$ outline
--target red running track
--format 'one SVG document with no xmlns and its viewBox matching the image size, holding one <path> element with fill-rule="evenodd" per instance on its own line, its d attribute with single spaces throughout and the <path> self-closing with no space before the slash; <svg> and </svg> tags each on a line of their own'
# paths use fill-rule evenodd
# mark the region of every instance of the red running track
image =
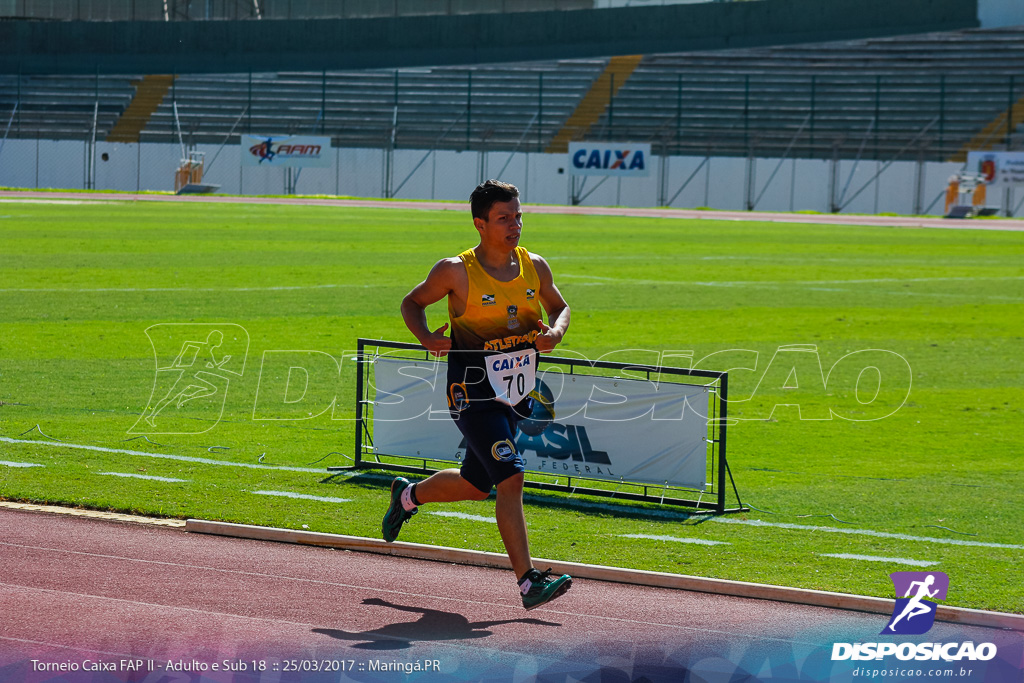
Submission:
<svg viewBox="0 0 1024 683">
<path fill-rule="evenodd" d="M 524 212 L 536 214 L 598 215 L 655 218 L 777 222 L 821 225 L 926 228 L 1013 231 L 1024 231 L 1024 219 L 977 219 L 959 220 L 929 217 L 844 214 L 813 214 L 770 212 L 627 207 L 543 205 L 527 205 Z M 0 198 L 42 201 L 50 200 L 105 201 L 128 201 L 292 205 L 312 205 L 357 208 L 382 208 L 412 210 L 450 210 L 464 212 L 469 210 L 468 202 L 438 201 L 417 201 L 362 199 L 337 199 L 313 197 L 270 197 L 215 195 L 185 195 L 118 193 L 93 193 L 25 190 L 2 190 Z"/>
<path fill-rule="evenodd" d="M 852 662 L 830 662 L 832 643 L 878 640 L 885 616 L 715 595 L 579 580 L 563 598 L 528 613 L 523 610 L 510 572 L 337 550 L 192 534 L 176 529 L 0 508 L 0 678 L 0 682 L 87 681 L 478 681 L 695 681 L 744 680 L 744 673 L 761 674 L 760 680 L 851 680 Z M 937 623 L 927 638 L 997 642 L 1009 665 L 969 679 L 1002 683 L 1004 673 L 1013 676 L 1023 634 Z M 408 674 L 395 669 L 418 664 L 432 669 Z M 213 671 L 212 665 L 224 663 L 247 672 Z M 84 669 L 98 662 L 118 671 L 91 672 Z M 143 670 L 133 671 L 120 660 L 143 660 Z M 199 671 L 167 672 L 169 661 Z M 54 672 L 60 664 L 80 666 L 77 672 Z M 331 672 L 302 671 L 325 665 Z"/>
</svg>

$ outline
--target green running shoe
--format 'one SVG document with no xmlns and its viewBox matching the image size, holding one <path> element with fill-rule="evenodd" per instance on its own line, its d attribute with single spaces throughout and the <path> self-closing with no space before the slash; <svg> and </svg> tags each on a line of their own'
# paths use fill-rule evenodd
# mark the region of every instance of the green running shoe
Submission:
<svg viewBox="0 0 1024 683">
<path fill-rule="evenodd" d="M 405 510 L 401 501 L 402 493 L 411 483 L 403 477 L 397 477 L 392 481 L 390 497 L 390 504 L 383 518 L 381 527 L 384 540 L 389 543 L 396 540 L 404 523 L 418 512 L 418 508 L 411 511 Z"/>
<path fill-rule="evenodd" d="M 555 599 L 565 593 L 572 586 L 572 579 L 567 573 L 556 578 L 550 568 L 543 572 L 532 568 L 520 584 L 524 609 L 531 610 L 541 606 Z"/>
</svg>

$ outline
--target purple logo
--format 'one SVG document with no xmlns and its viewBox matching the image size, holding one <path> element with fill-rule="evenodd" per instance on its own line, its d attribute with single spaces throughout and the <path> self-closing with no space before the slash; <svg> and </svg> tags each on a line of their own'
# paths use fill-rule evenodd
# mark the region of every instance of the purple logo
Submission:
<svg viewBox="0 0 1024 683">
<path fill-rule="evenodd" d="M 946 600 L 949 583 L 949 578 L 944 572 L 895 572 L 890 574 L 897 597 L 891 619 L 881 634 L 921 635 L 930 630 L 934 622 L 937 604 L 930 599 Z"/>
</svg>

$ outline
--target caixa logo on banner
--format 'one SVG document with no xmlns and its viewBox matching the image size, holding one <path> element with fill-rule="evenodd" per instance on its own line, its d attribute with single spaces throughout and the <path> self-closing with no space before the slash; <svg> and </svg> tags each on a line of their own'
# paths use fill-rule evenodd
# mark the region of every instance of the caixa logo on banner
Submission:
<svg viewBox="0 0 1024 683">
<path fill-rule="evenodd" d="M 651 148 L 649 143 L 613 143 L 575 142 L 569 144 L 569 166 L 571 175 L 609 175 L 619 177 L 649 177 L 648 162 Z"/>
</svg>

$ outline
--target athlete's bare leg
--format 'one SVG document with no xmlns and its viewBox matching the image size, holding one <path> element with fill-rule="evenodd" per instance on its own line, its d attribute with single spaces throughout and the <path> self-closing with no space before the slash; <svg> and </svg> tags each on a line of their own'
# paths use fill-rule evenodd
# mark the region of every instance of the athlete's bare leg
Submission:
<svg viewBox="0 0 1024 683">
<path fill-rule="evenodd" d="M 435 473 L 428 478 L 415 484 L 415 495 L 418 503 L 456 502 L 466 500 L 485 500 L 490 493 L 481 491 L 461 476 L 460 469 L 447 469 Z"/>
<path fill-rule="evenodd" d="M 524 480 L 524 474 L 520 473 L 508 478 L 497 485 L 496 517 L 500 533 L 517 579 L 523 577 L 533 566 L 530 554 L 527 527 L 524 514 L 522 500 Z"/>
<path fill-rule="evenodd" d="M 516 474 L 497 485 L 496 518 L 501 536 L 517 579 L 523 576 L 532 568 L 526 524 L 522 501 L 524 474 Z M 462 477 L 459 469 L 446 469 L 438 472 L 415 485 L 415 497 L 420 504 L 469 500 L 485 500 L 489 494 L 478 489 Z"/>
</svg>

